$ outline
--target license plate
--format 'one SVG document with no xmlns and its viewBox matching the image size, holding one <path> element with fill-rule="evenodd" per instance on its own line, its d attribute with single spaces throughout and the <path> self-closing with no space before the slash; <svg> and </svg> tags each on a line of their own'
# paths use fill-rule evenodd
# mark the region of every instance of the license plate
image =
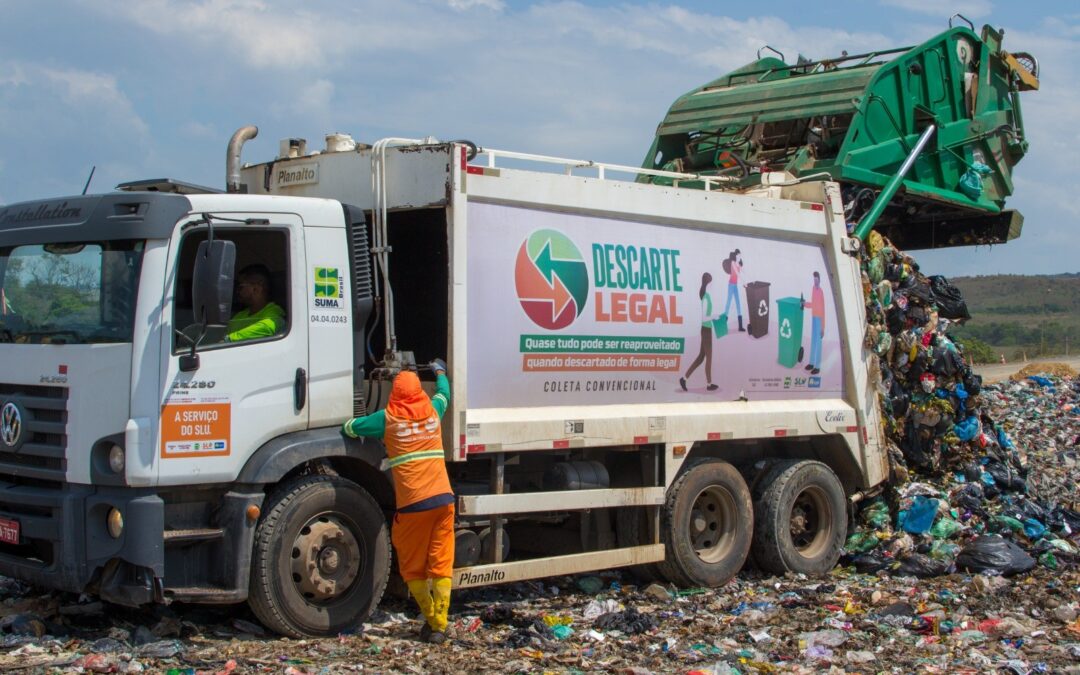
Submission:
<svg viewBox="0 0 1080 675">
<path fill-rule="evenodd" d="M 0 543 L 6 543 L 18 545 L 20 542 L 20 525 L 18 521 L 4 518 L 0 518 Z"/>
</svg>

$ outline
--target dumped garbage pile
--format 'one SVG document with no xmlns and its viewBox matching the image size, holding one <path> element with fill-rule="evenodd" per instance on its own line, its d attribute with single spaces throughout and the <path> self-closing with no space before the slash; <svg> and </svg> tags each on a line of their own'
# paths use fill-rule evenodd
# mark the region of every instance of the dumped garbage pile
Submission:
<svg viewBox="0 0 1080 675">
<path fill-rule="evenodd" d="M 847 542 L 845 562 L 866 573 L 885 572 L 903 576 L 932 577 L 959 571 L 1006 576 L 1030 570 L 1037 564 L 1056 570 L 1077 565 L 1080 528 L 1075 470 L 1080 459 L 1080 380 L 1033 374 L 1020 381 L 986 386 L 964 361 L 963 348 L 947 334 L 952 322 L 970 317 L 960 292 L 943 277 L 924 277 L 915 262 L 876 233 L 871 233 L 863 258 L 863 282 L 869 325 L 866 344 L 876 354 L 880 371 L 880 398 L 886 426 L 893 479 L 884 494 L 863 504 Z"/>
</svg>

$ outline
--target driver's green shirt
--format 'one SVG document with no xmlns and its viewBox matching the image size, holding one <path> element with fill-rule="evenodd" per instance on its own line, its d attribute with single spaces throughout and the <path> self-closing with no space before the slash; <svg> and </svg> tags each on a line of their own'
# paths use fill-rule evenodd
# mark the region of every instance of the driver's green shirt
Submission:
<svg viewBox="0 0 1080 675">
<path fill-rule="evenodd" d="M 227 324 L 227 340 L 233 342 L 273 336 L 281 332 L 285 326 L 285 312 L 277 303 L 270 302 L 257 312 L 252 314 L 248 309 L 242 310 L 232 317 Z"/>
</svg>

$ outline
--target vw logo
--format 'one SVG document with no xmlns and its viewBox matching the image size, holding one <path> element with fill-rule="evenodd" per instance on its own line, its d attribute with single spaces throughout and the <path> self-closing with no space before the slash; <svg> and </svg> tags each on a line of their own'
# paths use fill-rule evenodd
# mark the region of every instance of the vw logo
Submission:
<svg viewBox="0 0 1080 675">
<path fill-rule="evenodd" d="M 0 438 L 7 447 L 15 447 L 20 438 L 22 429 L 22 415 L 17 405 L 13 402 L 7 402 L 0 411 Z"/>
</svg>

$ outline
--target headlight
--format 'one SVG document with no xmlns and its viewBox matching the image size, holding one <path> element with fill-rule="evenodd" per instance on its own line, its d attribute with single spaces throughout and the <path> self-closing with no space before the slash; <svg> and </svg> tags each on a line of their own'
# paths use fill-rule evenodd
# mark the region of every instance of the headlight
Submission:
<svg viewBox="0 0 1080 675">
<path fill-rule="evenodd" d="M 107 518 L 107 528 L 110 536 L 117 540 L 122 534 L 124 525 L 122 513 L 114 507 L 109 512 Z"/>
<path fill-rule="evenodd" d="M 124 449 L 117 445 L 112 445 L 109 451 L 108 460 L 110 469 L 117 474 L 123 474 L 125 469 L 125 463 L 126 457 Z"/>
</svg>

